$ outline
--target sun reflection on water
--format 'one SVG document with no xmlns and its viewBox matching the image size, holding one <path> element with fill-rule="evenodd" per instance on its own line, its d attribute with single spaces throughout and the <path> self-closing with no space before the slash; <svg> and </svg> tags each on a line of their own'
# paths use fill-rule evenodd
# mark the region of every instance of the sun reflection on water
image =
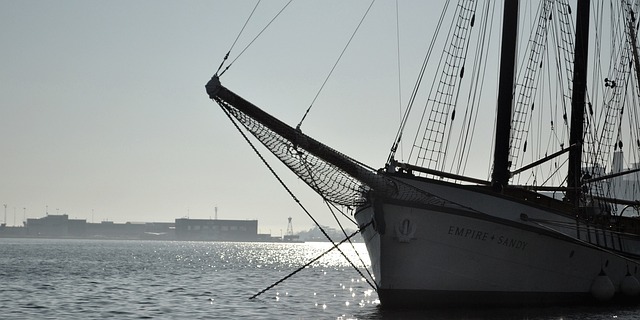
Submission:
<svg viewBox="0 0 640 320">
<path fill-rule="evenodd" d="M 243 276 L 238 275 L 235 281 L 243 281 L 254 277 L 262 279 L 258 287 L 251 289 L 256 293 L 295 271 L 317 257 L 323 256 L 294 275 L 257 298 L 265 302 L 291 309 L 310 307 L 324 313 L 345 315 L 348 310 L 355 312 L 363 308 L 375 308 L 379 303 L 374 295 L 374 291 L 363 277 L 352 277 L 358 274 L 353 270 L 352 263 L 363 272 L 365 266 L 370 268 L 370 261 L 364 244 L 358 243 L 353 246 L 345 244 L 323 255 L 333 245 L 325 242 L 305 243 L 261 243 L 183 242 L 178 244 L 182 251 L 174 256 L 175 261 L 185 266 L 200 269 L 205 273 L 233 270 L 235 274 L 242 270 Z M 266 270 L 271 270 L 265 278 Z M 345 279 L 343 275 L 351 275 Z M 224 281 L 234 281 L 232 278 Z M 213 304 L 213 298 L 208 302 Z M 351 262 L 347 261 L 345 255 Z"/>
<path fill-rule="evenodd" d="M 42 269 L 43 261 L 58 261 L 65 257 L 74 257 L 73 263 L 64 264 L 59 279 L 63 284 L 70 280 L 67 269 L 93 280 L 87 287 L 92 292 L 99 292 L 113 303 L 115 309 L 119 306 L 138 307 L 137 301 L 142 299 L 145 307 L 138 311 L 144 315 L 177 312 L 186 318 L 196 310 L 203 312 L 242 314 L 257 317 L 283 314 L 306 318 L 312 315 L 321 314 L 319 318 L 335 318 L 339 315 L 349 315 L 361 312 L 368 313 L 376 307 L 373 291 L 338 250 L 334 250 L 254 299 L 249 298 L 294 272 L 332 247 L 331 243 L 275 243 L 189 242 L 166 241 L 158 242 L 67 242 L 53 243 L 47 251 L 34 251 L 32 261 L 38 261 L 40 267 L 26 268 L 33 274 L 47 272 L 47 279 L 52 279 L 53 269 Z M 353 247 L 349 244 L 340 245 L 340 249 L 360 271 L 364 272 L 363 262 L 369 268 L 370 262 L 364 244 L 358 243 Z M 167 308 L 151 310 L 153 304 L 148 301 L 157 301 Z M 73 292 L 65 292 L 64 297 L 73 296 Z M 23 270 L 22 266 L 11 270 Z"/>
<path fill-rule="evenodd" d="M 447 313 L 383 312 L 376 293 L 362 277 L 358 275 L 338 251 L 334 251 L 280 283 L 276 283 L 332 246 L 327 243 L 288 244 L 284 243 L 248 243 L 141 241 L 98 241 L 27 239 L 0 239 L 0 277 L 3 281 L 2 297 L 4 302 L 0 318 L 5 319 L 9 313 L 17 319 L 42 318 L 60 319 L 115 318 L 152 318 L 205 319 L 220 315 L 232 318 L 267 319 L 376 319 L 469 318 L 469 313 L 463 310 L 457 316 Z M 614 309 L 551 309 L 524 311 L 516 314 L 508 310 L 498 314 L 492 313 L 482 318 L 512 319 L 517 318 L 541 319 L 560 318 L 614 318 L 637 319 L 639 313 L 636 308 L 619 308 Z M 341 247 L 359 269 L 364 271 L 353 249 L 348 245 Z M 368 266 L 369 261 L 364 244 L 356 244 L 356 249 Z M 275 286 L 253 300 L 248 298 L 271 285 Z"/>
<path fill-rule="evenodd" d="M 324 242 L 306 243 L 235 243 L 213 242 L 184 242 L 180 244 L 182 252 L 174 256 L 176 262 L 203 268 L 222 268 L 233 267 L 278 269 L 283 267 L 299 267 L 307 263 L 329 249 L 333 245 Z M 333 250 L 309 266 L 315 268 L 343 268 L 352 266 L 343 256 L 347 256 L 357 267 L 370 266 L 370 261 L 364 245 L 360 243 L 356 243 L 353 248 L 349 243 L 339 246 L 339 250 Z M 326 270 L 322 272 L 326 275 Z"/>
</svg>

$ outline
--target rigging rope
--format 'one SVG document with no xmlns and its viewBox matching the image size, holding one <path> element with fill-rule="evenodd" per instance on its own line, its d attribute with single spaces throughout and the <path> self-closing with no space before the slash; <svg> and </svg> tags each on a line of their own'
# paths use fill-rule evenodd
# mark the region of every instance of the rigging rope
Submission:
<svg viewBox="0 0 640 320">
<path fill-rule="evenodd" d="M 271 285 L 252 296 L 248 299 L 253 299 L 265 292 L 271 289 L 284 281 L 297 273 L 303 270 L 333 250 L 336 249 L 341 250 L 337 247 L 353 237 L 357 234 L 362 232 L 367 227 L 372 224 L 373 220 L 362 226 L 359 230 L 354 232 L 346 238 L 341 241 L 341 242 L 333 244 L 333 246 L 327 250 L 304 265 L 295 270 L 283 278 L 277 281 Z M 375 287 L 365 278 L 366 282 L 371 285 L 373 289 L 377 291 L 377 288 Z"/>
<path fill-rule="evenodd" d="M 472 90 L 469 90 L 467 101 L 468 106 L 465 111 L 465 115 L 462 124 L 467 123 L 459 137 L 458 144 L 455 151 L 454 157 L 458 159 L 456 168 L 455 169 L 456 161 L 451 162 L 451 171 L 463 176 L 471 152 L 470 152 L 479 113 L 480 100 L 482 95 L 487 65 L 488 54 L 490 51 L 488 47 L 491 42 L 491 37 L 492 33 L 486 31 L 492 29 L 494 10 L 490 10 L 491 4 L 495 9 L 495 2 L 489 3 L 488 1 L 480 18 L 481 19 L 480 34 L 480 38 L 476 47 L 475 59 L 476 63 L 473 66 L 471 80 L 474 84 Z M 491 16 L 488 15 L 491 11 Z"/>
<path fill-rule="evenodd" d="M 257 8 L 261 1 L 262 0 L 258 0 L 256 4 L 244 24 L 230 48 L 223 59 L 223 60 L 214 74 L 218 74 L 225 62 L 228 58 L 230 54 L 231 51 L 237 42 L 247 25 Z"/>
<path fill-rule="evenodd" d="M 455 119 L 455 109 L 460 93 L 460 86 L 464 73 L 471 32 L 474 24 L 475 10 L 475 2 L 471 0 L 458 2 L 449 31 L 445 48 L 442 52 L 436 72 L 438 78 L 433 81 L 427 101 L 423 108 L 420 124 L 414 138 L 412 149 L 408 158 L 413 164 L 438 170 L 444 170 L 446 154 L 451 131 L 447 126 L 451 125 Z"/>
<path fill-rule="evenodd" d="M 227 66 L 219 75 L 220 78 L 235 62 L 261 35 L 280 15 L 289 5 L 293 0 L 289 0 L 284 6 L 267 24 L 250 42 L 238 55 L 235 59 L 230 62 Z M 226 56 L 225 59 L 226 61 Z"/>
<path fill-rule="evenodd" d="M 335 208 L 339 211 L 348 219 L 355 225 L 357 225 L 356 221 L 352 220 L 351 218 L 346 215 L 340 210 L 322 194 L 318 194 L 322 197 L 324 203 L 326 204 L 334 219 L 337 223 L 345 237 L 347 236 L 345 229 L 333 210 L 331 206 L 333 204 Z M 317 183 L 318 180 L 315 176 L 311 167 L 306 162 L 302 164 L 308 175 L 311 177 L 311 181 L 315 188 L 313 189 L 319 190 L 320 188 Z M 367 272 L 370 278 L 375 279 L 366 267 L 366 265 L 360 256 L 355 249 L 355 247 L 349 239 L 349 242 L 357 256 Z M 358 271 L 363 278 L 368 279 L 363 276 L 351 261 L 349 261 L 356 271 Z M 324 233 L 324 230 L 319 226 L 320 230 Z M 333 242 L 330 238 L 329 241 Z M 325 236 L 329 237 L 328 235 Z"/>
<path fill-rule="evenodd" d="M 375 1 L 376 0 L 372 0 L 360 21 L 346 44 L 343 49 L 338 58 L 331 69 L 309 106 L 306 110 L 302 118 L 296 128 L 299 129 L 321 92 L 334 71 L 339 62 L 346 51 L 350 44 L 369 12 Z"/>
<path fill-rule="evenodd" d="M 514 97 L 515 102 L 512 117 L 512 125 L 510 141 L 510 145 L 509 160 L 513 165 L 522 166 L 524 157 L 520 157 L 520 153 L 525 154 L 528 140 L 528 136 L 531 126 L 535 103 L 535 96 L 538 90 L 540 78 L 539 66 L 542 62 L 543 54 L 547 48 L 547 35 L 549 20 L 548 18 L 553 9 L 551 0 L 544 0 L 539 6 L 537 13 L 538 18 L 532 30 L 531 35 L 527 43 L 527 53 L 528 59 L 521 64 L 520 69 L 519 81 L 515 84 Z"/>
<path fill-rule="evenodd" d="M 540 222 L 545 222 L 545 220 L 532 219 L 528 218 L 526 215 L 520 218 L 524 221 L 528 221 L 532 222 L 537 225 L 552 232 L 582 244 L 593 249 L 609 254 L 631 263 L 636 264 L 640 264 L 640 262 L 627 257 L 620 254 L 614 251 L 603 248 L 599 246 L 578 238 L 569 235 L 553 228 L 545 225 Z M 619 232 L 609 231 L 612 233 L 616 233 L 620 234 Z"/>
<path fill-rule="evenodd" d="M 402 114 L 403 116 L 402 107 L 402 95 L 401 74 L 401 70 L 400 47 L 400 35 L 399 12 L 399 2 L 400 1 L 396 0 L 396 43 L 397 51 L 398 85 L 398 103 L 400 119 L 402 120 Z M 400 161 L 404 161 L 403 155 L 404 151 L 402 149 L 402 145 L 400 145 L 401 150 L 400 153 Z"/>
<path fill-rule="evenodd" d="M 627 91 L 631 79 L 632 57 L 632 36 L 630 26 L 633 21 L 633 9 L 628 6 L 611 4 L 611 13 L 617 12 L 619 14 L 611 17 L 612 42 L 610 47 L 611 55 L 609 70 L 604 79 L 604 89 L 601 75 L 594 75 L 594 82 L 600 85 L 595 87 L 596 93 L 603 89 L 602 105 L 599 116 L 594 116 L 590 104 L 585 123 L 587 129 L 585 135 L 583 166 L 589 169 L 587 173 L 594 177 L 602 175 L 612 162 L 618 149 L 622 149 L 621 139 L 623 120 L 623 111 L 630 97 Z M 587 192 L 591 195 L 610 197 L 615 188 L 609 180 L 586 184 Z M 615 213 L 617 206 L 610 207 L 602 207 L 602 211 Z M 596 13 L 601 17 L 601 12 Z M 601 72 L 598 67 L 597 71 Z"/>
<path fill-rule="evenodd" d="M 301 202 L 293 193 L 291 190 L 277 174 L 271 166 L 253 144 L 245 133 L 241 129 L 227 109 L 226 110 L 221 104 L 220 106 L 223 111 L 231 121 L 235 127 L 259 158 L 281 185 L 298 205 L 307 215 L 314 223 L 327 239 L 333 244 L 335 243 L 318 222 L 311 214 Z M 376 288 L 370 282 L 339 247 L 337 249 L 342 255 L 357 272 L 375 289 Z"/>
<path fill-rule="evenodd" d="M 344 236 L 347 237 L 347 235 L 346 231 L 337 217 L 335 213 L 332 208 L 332 205 L 337 210 L 341 212 L 341 213 L 355 224 L 357 225 L 357 223 L 348 217 L 340 210 L 333 204 L 328 201 L 325 201 L 325 203 L 332 214 L 335 220 L 339 226 Z M 375 279 L 371 273 L 367 267 L 366 269 L 366 265 L 364 261 L 356 249 L 355 246 L 351 240 L 349 240 L 349 242 L 356 255 L 360 261 L 368 275 L 369 275 L 370 280 L 371 278 L 375 284 Z M 368 278 L 362 277 L 366 279 Z"/>
<path fill-rule="evenodd" d="M 392 146 L 386 163 L 389 164 L 394 160 L 397 149 L 402 139 L 403 133 L 405 128 L 418 93 L 421 84 L 433 51 L 448 8 L 450 0 L 447 0 L 444 6 L 440 16 L 428 49 L 424 59 L 416 81 L 406 109 Z"/>
</svg>

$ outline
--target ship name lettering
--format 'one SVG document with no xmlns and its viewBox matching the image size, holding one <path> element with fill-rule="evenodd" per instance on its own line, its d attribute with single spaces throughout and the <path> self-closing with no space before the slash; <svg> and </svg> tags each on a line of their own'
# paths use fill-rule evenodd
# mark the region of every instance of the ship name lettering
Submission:
<svg viewBox="0 0 640 320">
<path fill-rule="evenodd" d="M 449 235 L 459 236 L 462 237 L 477 240 L 486 241 L 489 236 L 489 233 L 478 230 L 476 230 L 468 228 L 463 228 L 455 226 L 450 226 L 448 232 Z"/>
<path fill-rule="evenodd" d="M 492 234 L 492 233 L 474 229 L 450 225 L 448 231 L 448 235 L 487 242 L 487 241 L 510 248 L 524 251 L 528 245 L 528 242 L 509 237 L 502 235 Z"/>
<path fill-rule="evenodd" d="M 500 244 L 505 246 L 508 247 L 516 249 L 520 249 L 524 251 L 528 243 L 527 242 L 503 236 L 499 236 L 497 240 L 497 244 Z"/>
</svg>

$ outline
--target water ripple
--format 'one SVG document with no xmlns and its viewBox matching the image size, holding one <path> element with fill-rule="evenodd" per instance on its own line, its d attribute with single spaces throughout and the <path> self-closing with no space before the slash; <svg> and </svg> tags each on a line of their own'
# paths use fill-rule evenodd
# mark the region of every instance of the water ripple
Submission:
<svg viewBox="0 0 640 320">
<path fill-rule="evenodd" d="M 380 309 L 376 293 L 349 265 L 339 253 L 333 252 L 284 282 L 254 299 L 248 298 L 284 277 L 328 248 L 328 243 L 283 244 L 273 243 L 246 243 L 56 240 L 26 239 L 0 239 L 0 306 L 0 319 L 112 319 L 135 318 L 139 319 L 162 318 L 190 319 L 231 318 L 268 319 L 376 319 L 469 318 L 469 313 L 450 313 L 399 311 L 385 311 Z M 538 319 L 561 318 L 636 318 L 640 313 L 635 309 L 599 310 L 549 309 L 543 313 L 538 310 L 497 312 L 488 318 L 506 319 L 519 318 Z M 360 261 L 348 246 L 343 250 L 355 261 Z M 368 259 L 363 245 L 358 244 L 357 248 L 362 258 Z"/>
</svg>

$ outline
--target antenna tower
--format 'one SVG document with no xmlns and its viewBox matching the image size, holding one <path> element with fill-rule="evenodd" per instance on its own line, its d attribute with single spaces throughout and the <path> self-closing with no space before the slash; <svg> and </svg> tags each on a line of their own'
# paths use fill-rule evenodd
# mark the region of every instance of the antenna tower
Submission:
<svg viewBox="0 0 640 320">
<path fill-rule="evenodd" d="M 293 236 L 293 234 L 292 219 L 290 216 L 288 219 L 288 223 L 286 235 L 289 236 Z"/>
</svg>

